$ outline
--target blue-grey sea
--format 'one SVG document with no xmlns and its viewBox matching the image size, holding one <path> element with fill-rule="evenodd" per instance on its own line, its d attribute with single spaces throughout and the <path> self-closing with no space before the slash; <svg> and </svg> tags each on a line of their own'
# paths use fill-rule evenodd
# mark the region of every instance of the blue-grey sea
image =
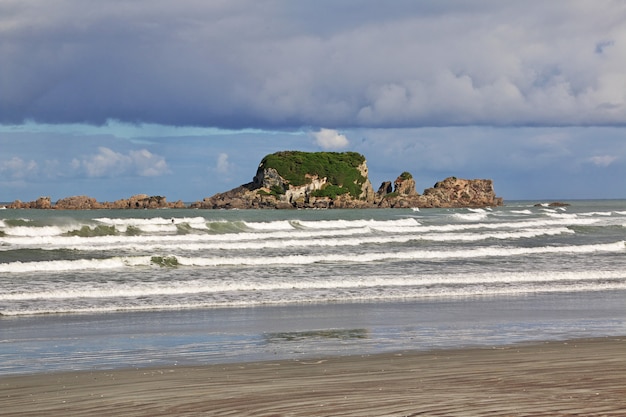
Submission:
<svg viewBox="0 0 626 417">
<path fill-rule="evenodd" d="M 259 360 L 301 358 L 474 346 L 496 346 L 513 343 L 604 336 L 626 335 L 626 200 L 570 201 L 567 207 L 553 207 L 527 202 L 508 202 L 502 207 L 485 209 L 275 210 L 98 210 L 92 211 L 0 210 L 0 375 L 68 370 L 109 369 L 127 367 L 191 365 Z"/>
</svg>

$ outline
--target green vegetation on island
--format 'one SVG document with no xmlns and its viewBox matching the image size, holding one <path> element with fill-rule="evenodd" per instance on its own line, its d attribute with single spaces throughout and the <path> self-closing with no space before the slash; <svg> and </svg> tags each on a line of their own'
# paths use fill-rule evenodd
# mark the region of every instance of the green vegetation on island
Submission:
<svg viewBox="0 0 626 417">
<path fill-rule="evenodd" d="M 357 152 L 318 152 L 284 151 L 268 155 L 261 160 L 260 169 L 274 168 L 280 176 L 294 186 L 301 186 L 311 182 L 311 177 L 316 175 L 320 178 L 327 178 L 328 185 L 324 189 L 314 191 L 313 196 L 334 198 L 339 195 L 349 193 L 352 197 L 356 198 L 362 193 L 361 186 L 368 179 L 362 175 L 358 168 L 365 162 L 365 157 Z"/>
</svg>

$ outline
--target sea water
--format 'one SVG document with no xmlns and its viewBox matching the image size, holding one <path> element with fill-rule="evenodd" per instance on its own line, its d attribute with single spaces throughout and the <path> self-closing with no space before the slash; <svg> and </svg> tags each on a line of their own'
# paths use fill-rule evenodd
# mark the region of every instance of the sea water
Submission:
<svg viewBox="0 0 626 417">
<path fill-rule="evenodd" d="M 0 374 L 69 369 L 85 369 L 156 365 L 190 364 L 421 349 L 626 334 L 626 200 L 601 201 L 572 201 L 566 208 L 524 202 L 509 202 L 504 206 L 490 209 L 270 210 L 104 210 L 86 211 L 0 210 Z"/>
</svg>

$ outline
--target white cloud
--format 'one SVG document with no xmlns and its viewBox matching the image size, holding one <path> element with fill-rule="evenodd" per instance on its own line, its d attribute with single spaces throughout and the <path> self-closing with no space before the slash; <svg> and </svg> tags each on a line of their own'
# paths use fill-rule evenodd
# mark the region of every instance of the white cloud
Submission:
<svg viewBox="0 0 626 417">
<path fill-rule="evenodd" d="M 169 172 L 167 164 L 163 157 L 156 155 L 145 149 L 137 150 L 133 150 L 126 154 L 119 153 L 105 147 L 99 147 L 97 154 L 89 156 L 80 160 L 75 158 L 71 163 L 72 167 L 84 169 L 88 177 L 113 177 L 130 174 L 146 177 L 160 176 Z"/>
<path fill-rule="evenodd" d="M 91 177 L 116 176 L 124 172 L 126 172 L 131 163 L 131 158 L 122 154 L 105 147 L 98 147 L 98 154 L 94 155 L 82 160 L 80 166 L 84 168 L 88 176 Z"/>
<path fill-rule="evenodd" d="M 215 168 L 217 172 L 224 175 L 229 174 L 232 169 L 232 165 L 228 160 L 229 156 L 225 153 L 220 153 L 217 159 L 216 168 Z"/>
<path fill-rule="evenodd" d="M 0 173 L 8 176 L 13 179 L 21 179 L 33 176 L 37 174 L 39 170 L 38 164 L 35 161 L 31 160 L 28 161 L 18 157 L 14 157 L 8 160 L 0 160 Z"/>
<path fill-rule="evenodd" d="M 134 169 L 139 176 L 150 177 L 163 175 L 170 172 L 167 163 L 163 157 L 154 154 L 145 149 L 143 149 L 136 151 L 130 151 L 129 155 L 132 160 L 134 167 Z"/>
<path fill-rule="evenodd" d="M 349 144 L 347 137 L 335 130 L 322 128 L 321 127 L 320 131 L 312 133 L 312 134 L 315 139 L 316 144 L 324 149 L 330 150 L 335 149 L 341 149 L 347 147 Z"/>
<path fill-rule="evenodd" d="M 589 159 L 590 162 L 597 166 L 602 167 L 607 167 L 617 160 L 618 159 L 616 156 L 608 155 L 597 155 L 599 156 L 594 156 L 590 158 Z"/>
</svg>

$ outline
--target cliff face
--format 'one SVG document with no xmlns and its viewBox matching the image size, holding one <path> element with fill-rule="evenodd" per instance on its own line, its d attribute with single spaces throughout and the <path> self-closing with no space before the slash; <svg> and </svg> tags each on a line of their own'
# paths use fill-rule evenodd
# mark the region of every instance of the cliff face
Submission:
<svg viewBox="0 0 626 417">
<path fill-rule="evenodd" d="M 483 179 L 471 180 L 450 177 L 435 184 L 421 195 L 416 192 L 414 179 L 410 173 L 404 171 L 393 183 L 384 181 L 376 194 L 368 178 L 368 168 L 364 157 L 354 153 L 328 153 L 281 152 L 276 154 L 269 155 L 263 159 L 252 182 L 224 193 L 220 193 L 190 205 L 193 208 L 232 209 L 267 208 L 367 208 L 452 207 L 482 207 L 503 205 L 503 199 L 496 197 L 492 181 Z"/>
</svg>

